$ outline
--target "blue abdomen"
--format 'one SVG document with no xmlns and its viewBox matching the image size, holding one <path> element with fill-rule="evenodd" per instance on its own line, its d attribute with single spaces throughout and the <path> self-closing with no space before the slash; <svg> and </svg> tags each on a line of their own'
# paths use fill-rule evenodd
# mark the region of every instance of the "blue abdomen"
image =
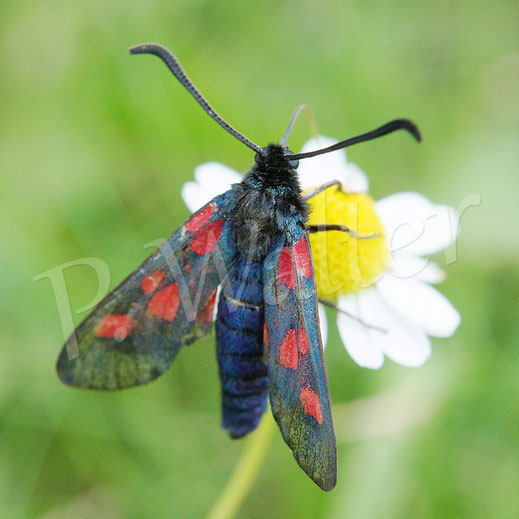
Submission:
<svg viewBox="0 0 519 519">
<path fill-rule="evenodd" d="M 252 431 L 258 424 L 267 405 L 268 387 L 267 371 L 263 359 L 263 334 L 264 320 L 262 278 L 262 262 L 247 262 L 237 253 L 235 260 L 228 270 L 230 283 L 222 288 L 218 306 L 218 315 L 216 323 L 217 353 L 222 389 L 222 425 L 233 438 L 239 438 Z"/>
</svg>

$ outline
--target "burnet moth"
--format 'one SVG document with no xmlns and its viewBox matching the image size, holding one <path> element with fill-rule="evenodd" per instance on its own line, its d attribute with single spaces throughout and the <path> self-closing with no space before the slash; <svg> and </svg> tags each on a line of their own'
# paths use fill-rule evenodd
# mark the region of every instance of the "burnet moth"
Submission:
<svg viewBox="0 0 519 519">
<path fill-rule="evenodd" d="M 104 298 L 68 339 L 57 361 L 57 371 L 62 383 L 78 387 L 101 390 L 116 390 L 148 383 L 167 370 L 182 346 L 210 333 L 219 286 L 215 327 L 222 400 L 222 425 L 232 438 L 240 438 L 257 428 L 269 400 L 273 415 L 298 464 L 319 487 L 327 491 L 335 487 L 337 474 L 337 453 L 318 317 L 318 299 L 308 233 L 334 230 L 353 231 L 335 224 L 307 227 L 308 207 L 307 200 L 330 184 L 303 197 L 297 175 L 298 161 L 379 137 L 403 128 L 420 141 L 419 129 L 407 119 L 394 120 L 372 131 L 317 151 L 295 154 L 288 149 L 287 142 L 297 110 L 279 144 L 272 143 L 262 148 L 234 129 L 216 113 L 189 79 L 172 53 L 157 44 L 144 44 L 130 49 L 131 54 L 153 54 L 162 59 L 172 73 L 209 115 L 224 129 L 255 152 L 254 164 L 243 180 L 196 212 L 129 276 Z"/>
</svg>

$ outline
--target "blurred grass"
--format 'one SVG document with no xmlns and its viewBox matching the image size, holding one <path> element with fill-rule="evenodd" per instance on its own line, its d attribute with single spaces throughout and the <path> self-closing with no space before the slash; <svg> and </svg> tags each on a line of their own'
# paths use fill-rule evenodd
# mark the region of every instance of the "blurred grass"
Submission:
<svg viewBox="0 0 519 519">
<path fill-rule="evenodd" d="M 146 41 L 162 42 L 176 52 L 191 76 L 219 112 L 254 141 L 263 143 L 280 138 L 294 106 L 303 102 L 312 107 L 322 133 L 342 139 L 400 115 L 417 120 L 426 140 L 418 147 L 402 134 L 352 149 L 348 155 L 368 172 L 375 197 L 405 190 L 418 190 L 436 201 L 458 206 L 469 194 L 480 194 L 482 203 L 464 214 L 456 261 L 447 265 L 443 254 L 436 258 L 450 274 L 442 289 L 464 316 L 461 328 L 452 339 L 435 341 L 433 357 L 423 368 L 412 371 L 389 363 L 375 373 L 358 367 L 345 355 L 333 325 L 327 357 L 332 396 L 338 410 L 352 400 L 403 387 L 430 396 L 408 407 L 404 390 L 391 400 L 395 409 L 417 413 L 416 423 L 403 413 L 401 430 L 384 433 L 387 417 L 380 411 L 366 430 L 357 423 L 337 423 L 341 432 L 339 482 L 332 494 L 321 493 L 297 466 L 277 433 L 257 482 L 238 517 L 470 518 L 516 518 L 519 513 L 519 366 L 518 339 L 519 245 L 513 224 L 518 221 L 519 53 L 519 12 L 516 1 L 409 2 L 353 1 L 235 3 L 231 2 L 105 2 L 90 0 L 81 3 L 4 1 L 0 21 L 0 235 L 3 244 L 0 281 L 0 518 L 108 517 L 113 518 L 201 517 L 210 509 L 244 446 L 229 440 L 219 427 L 219 390 L 212 338 L 185 349 L 167 374 L 148 387 L 115 394 L 95 394 L 67 389 L 58 382 L 53 366 L 63 339 L 50 281 L 32 281 L 39 273 L 77 258 L 93 256 L 108 262 L 115 285 L 149 253 L 142 245 L 167 235 L 189 215 L 178 192 L 197 164 L 214 159 L 244 172 L 252 162 L 251 154 L 208 119 L 154 57 L 129 57 L 127 47 Z M 84 307 L 96 293 L 96 276 L 87 268 L 75 267 L 66 273 L 72 308 Z M 290 142 L 297 150 L 309 134 L 304 124 L 298 123 Z"/>
</svg>

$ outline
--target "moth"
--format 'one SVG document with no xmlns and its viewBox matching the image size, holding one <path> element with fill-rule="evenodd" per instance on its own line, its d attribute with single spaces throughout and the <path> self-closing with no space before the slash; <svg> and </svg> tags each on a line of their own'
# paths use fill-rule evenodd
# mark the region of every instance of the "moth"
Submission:
<svg viewBox="0 0 519 519">
<path fill-rule="evenodd" d="M 353 231 L 337 223 L 308 227 L 308 199 L 329 186 L 330 182 L 303 197 L 296 172 L 299 161 L 404 129 L 420 140 L 418 129 L 410 120 L 396 119 L 372 131 L 317 151 L 293 154 L 286 144 L 298 111 L 294 115 L 281 141 L 260 147 L 233 128 L 216 113 L 187 76 L 173 54 L 164 47 L 154 44 L 144 44 L 130 49 L 131 54 L 151 54 L 159 57 L 210 117 L 229 133 L 255 152 L 254 165 L 241 181 L 197 211 L 148 258 L 97 305 L 66 342 L 57 361 L 57 372 L 62 382 L 77 387 L 100 390 L 117 390 L 148 383 L 166 371 L 183 345 L 191 343 L 211 331 L 216 303 L 216 352 L 221 384 L 222 406 L 222 425 L 232 438 L 241 438 L 256 428 L 270 400 L 273 415 L 298 464 L 321 489 L 328 491 L 335 487 L 337 475 L 337 453 L 318 316 L 318 300 L 308 232 Z"/>
</svg>

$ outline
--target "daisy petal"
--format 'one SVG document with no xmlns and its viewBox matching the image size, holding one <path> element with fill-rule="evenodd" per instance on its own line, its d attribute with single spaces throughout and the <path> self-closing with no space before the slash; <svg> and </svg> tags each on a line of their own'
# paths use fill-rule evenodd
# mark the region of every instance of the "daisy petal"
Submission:
<svg viewBox="0 0 519 519">
<path fill-rule="evenodd" d="M 356 163 L 350 162 L 346 162 L 347 169 L 345 169 L 342 178 L 340 179 L 343 187 L 345 191 L 353 193 L 366 193 L 369 188 L 369 183 L 367 175 L 364 172 Z"/>
<path fill-rule="evenodd" d="M 347 351 L 354 361 L 362 367 L 377 369 L 383 365 L 384 357 L 382 350 L 378 342 L 377 337 L 373 335 L 374 330 L 359 320 L 365 319 L 364 314 L 367 310 L 364 304 L 363 296 L 374 289 L 368 289 L 359 294 L 352 294 L 345 296 L 340 296 L 338 300 L 338 307 L 349 314 L 338 313 L 337 318 L 337 324 L 340 335 Z"/>
<path fill-rule="evenodd" d="M 357 317 L 365 323 L 349 319 L 349 323 L 338 315 L 338 326 L 340 331 L 343 326 L 344 332 L 340 334 L 344 341 L 349 340 L 351 344 L 346 348 L 354 360 L 362 366 L 369 367 L 381 367 L 384 353 L 393 361 L 403 366 L 412 367 L 420 366 L 429 358 L 431 350 L 429 339 L 418 325 L 407 321 L 393 312 L 385 303 L 375 289 L 368 289 L 354 296 L 357 301 L 353 304 L 345 302 L 353 296 L 340 298 L 339 304 L 341 308 L 347 307 L 356 312 Z M 373 355 L 376 351 L 378 366 L 373 361 Z"/>
<path fill-rule="evenodd" d="M 413 279 L 398 279 L 391 276 L 385 276 L 377 282 L 377 289 L 387 304 L 406 319 L 418 325 L 429 335 L 440 337 L 448 337 L 452 335 L 460 323 L 460 314 L 444 296 L 434 288 L 419 280 Z"/>
<path fill-rule="evenodd" d="M 385 228 L 385 232 L 391 251 L 397 251 L 420 256 L 432 254 L 444 249 L 455 240 L 458 229 L 458 216 L 455 210 L 449 206 L 433 204 L 425 197 L 417 193 L 409 192 L 395 194 L 379 200 L 376 204 L 377 213 L 380 217 Z"/>
<path fill-rule="evenodd" d="M 207 162 L 196 167 L 194 171 L 194 176 L 197 182 L 203 185 L 218 194 L 219 194 L 229 189 L 232 184 L 240 182 L 243 178 L 240 174 L 231 168 L 223 164 L 216 162 Z"/>
<path fill-rule="evenodd" d="M 366 192 L 368 189 L 368 180 L 366 175 L 357 165 L 347 161 L 345 150 L 339 150 L 334 152 L 314 157 L 301 160 L 297 171 L 303 190 L 309 188 L 317 187 L 331 181 L 336 180 L 340 181 L 347 191 L 354 192 Z M 307 141 L 300 152 L 305 152 L 312 151 L 330 146 L 338 142 L 337 140 L 322 136 L 318 136 Z"/>
<path fill-rule="evenodd" d="M 196 182 L 188 181 L 182 186 L 181 191 L 181 195 L 186 205 L 191 212 L 195 212 L 196 211 L 211 199 L 209 194 L 200 186 Z"/>
<path fill-rule="evenodd" d="M 384 353 L 393 361 L 403 366 L 410 367 L 418 367 L 424 364 L 431 355 L 431 346 L 429 338 L 418 325 L 409 322 L 397 315 L 392 315 L 392 325 L 389 330 L 384 348 Z"/>
<path fill-rule="evenodd" d="M 373 339 L 378 341 L 377 343 L 387 357 L 399 364 L 408 367 L 419 367 L 429 358 L 431 351 L 430 341 L 422 328 L 418 325 L 407 320 L 395 312 L 388 306 L 376 288 L 366 294 L 362 294 L 364 301 L 362 306 L 370 311 L 366 313 L 368 322 L 373 322 L 376 316 L 377 323 L 384 331 L 380 332 L 375 329 L 372 333 Z"/>
<path fill-rule="evenodd" d="M 429 260 L 423 270 L 417 276 L 421 281 L 432 284 L 437 284 L 443 282 L 445 279 L 447 274 L 438 264 L 431 260 Z"/>
<path fill-rule="evenodd" d="M 182 188 L 181 194 L 188 208 L 193 212 L 200 208 L 211 200 L 216 196 L 224 192 L 230 188 L 232 184 L 242 181 L 242 176 L 232 169 L 222 164 L 215 162 L 207 162 L 195 168 L 194 175 L 197 182 L 186 182 Z"/>
<path fill-rule="evenodd" d="M 417 256 L 412 256 L 405 254 L 394 253 L 390 256 L 387 268 L 389 275 L 402 279 L 416 278 L 429 283 L 440 283 L 445 279 L 446 274 L 436 263 L 431 260 Z"/>
<path fill-rule="evenodd" d="M 325 310 L 323 306 L 324 305 L 318 304 L 319 313 L 320 329 L 322 342 L 323 346 L 323 350 L 326 346 L 327 342 L 327 318 Z"/>
</svg>

